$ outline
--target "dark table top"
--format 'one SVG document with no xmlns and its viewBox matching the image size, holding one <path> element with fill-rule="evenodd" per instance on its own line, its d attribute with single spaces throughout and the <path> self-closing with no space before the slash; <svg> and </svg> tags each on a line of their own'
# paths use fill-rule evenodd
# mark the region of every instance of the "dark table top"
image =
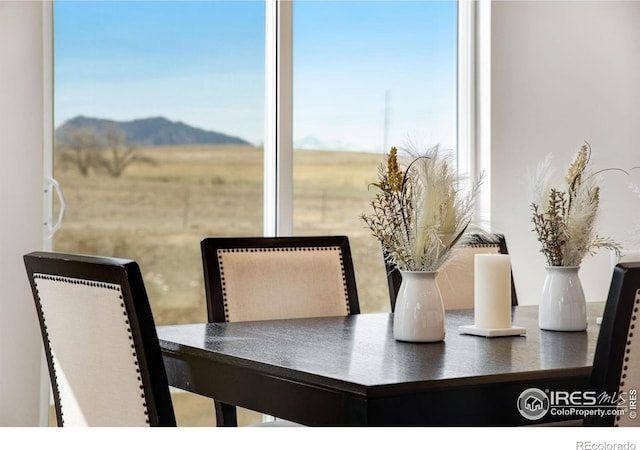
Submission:
<svg viewBox="0 0 640 450">
<path fill-rule="evenodd" d="M 269 321 L 179 325 L 157 327 L 164 356 L 179 355 L 266 372 L 274 376 L 340 390 L 369 398 L 412 391 L 416 389 L 425 390 L 485 383 L 499 383 L 506 380 L 530 380 L 533 373 L 544 372 L 544 377 L 589 376 L 599 330 L 595 317 L 602 315 L 604 303 L 588 303 L 588 328 L 586 332 L 556 332 L 538 330 L 537 306 L 519 306 L 513 308 L 513 325 L 527 328 L 527 335 L 489 338 L 459 334 L 458 326 L 473 324 L 473 310 L 446 311 L 446 339 L 439 343 L 407 343 L 394 341 L 392 334 L 393 314 L 361 314 L 355 316 Z"/>
</svg>

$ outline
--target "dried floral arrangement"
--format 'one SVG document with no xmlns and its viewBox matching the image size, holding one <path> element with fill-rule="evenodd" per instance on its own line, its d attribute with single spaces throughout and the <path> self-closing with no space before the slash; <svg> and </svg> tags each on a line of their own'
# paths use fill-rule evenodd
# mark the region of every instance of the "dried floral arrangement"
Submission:
<svg viewBox="0 0 640 450">
<path fill-rule="evenodd" d="M 378 182 L 371 184 L 379 189 L 371 204 L 374 213 L 361 216 L 376 238 L 381 242 L 387 261 L 396 265 L 400 270 L 413 271 L 438 271 L 450 257 L 452 248 L 466 241 L 466 233 L 471 223 L 480 182 L 474 183 L 464 195 L 462 183 L 456 175 L 452 158 L 441 153 L 439 147 L 436 146 L 428 149 L 424 155 L 413 155 L 402 168 L 397 153 L 397 148 L 393 147 L 379 168 Z"/>
<path fill-rule="evenodd" d="M 598 172 L 594 172 L 590 167 L 591 149 L 587 142 L 579 150 L 569 168 L 563 184 L 559 188 L 551 185 L 553 173 L 550 156 L 541 162 L 531 174 L 532 198 L 531 207 L 533 224 L 544 255 L 549 266 L 579 266 L 585 256 L 594 254 L 598 249 L 609 249 L 619 254 L 621 246 L 613 240 L 599 236 L 595 230 L 600 198 L 600 189 L 598 183 Z"/>
</svg>

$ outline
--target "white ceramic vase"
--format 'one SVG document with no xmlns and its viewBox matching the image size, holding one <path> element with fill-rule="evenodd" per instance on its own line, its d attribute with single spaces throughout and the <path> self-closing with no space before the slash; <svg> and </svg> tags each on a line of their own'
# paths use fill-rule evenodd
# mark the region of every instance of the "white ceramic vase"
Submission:
<svg viewBox="0 0 640 450">
<path fill-rule="evenodd" d="M 437 272 L 411 271 L 401 271 L 402 281 L 396 300 L 394 313 L 393 332 L 395 340 L 411 342 L 438 342 L 443 340 L 445 336 L 443 299 L 436 280 Z"/>
<path fill-rule="evenodd" d="M 579 266 L 546 266 L 546 275 L 539 307 L 539 327 L 544 330 L 561 331 L 583 331 L 587 328 L 586 305 L 585 297 L 581 282 L 578 276 Z"/>
</svg>

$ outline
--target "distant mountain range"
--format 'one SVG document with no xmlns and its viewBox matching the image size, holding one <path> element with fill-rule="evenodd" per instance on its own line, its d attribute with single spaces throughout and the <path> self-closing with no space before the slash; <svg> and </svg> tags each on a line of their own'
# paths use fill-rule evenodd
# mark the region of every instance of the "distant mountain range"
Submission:
<svg viewBox="0 0 640 450">
<path fill-rule="evenodd" d="M 352 143 L 348 143 L 338 140 L 321 140 L 314 136 L 307 136 L 303 138 L 295 140 L 293 144 L 295 149 L 327 150 L 348 151 L 367 151 L 367 149 Z"/>
<path fill-rule="evenodd" d="M 212 144 L 223 144 L 252 145 L 247 140 L 213 131 L 209 131 L 190 126 L 182 122 L 174 122 L 162 117 L 147 118 L 128 121 L 118 121 L 78 116 L 60 125 L 55 131 L 56 140 L 64 140 L 64 136 L 76 129 L 90 128 L 96 130 L 99 135 L 103 135 L 108 128 L 114 126 L 121 132 L 125 134 L 126 144 L 135 144 L 145 146 Z"/>
</svg>

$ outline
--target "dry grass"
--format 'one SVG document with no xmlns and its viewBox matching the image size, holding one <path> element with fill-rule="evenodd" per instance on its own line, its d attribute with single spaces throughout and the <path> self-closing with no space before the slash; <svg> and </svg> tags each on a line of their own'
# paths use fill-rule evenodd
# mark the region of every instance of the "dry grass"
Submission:
<svg viewBox="0 0 640 450">
<path fill-rule="evenodd" d="M 202 237 L 217 235 L 262 235 L 263 157 L 261 148 L 234 146 L 193 146 L 188 147 L 157 147 L 141 149 L 143 153 L 155 161 L 154 165 L 137 163 L 129 167 L 121 178 L 115 179 L 100 173 L 91 173 L 85 178 L 72 166 L 56 164 L 55 175 L 64 190 L 67 206 L 64 225 L 54 239 L 54 250 L 135 259 L 140 264 L 157 325 L 207 321 L 200 247 Z M 347 234 L 350 239 L 362 312 L 389 311 L 388 293 L 380 246 L 359 216 L 367 210 L 372 194 L 367 185 L 375 179 L 382 155 L 305 150 L 294 152 L 294 233 L 300 235 L 327 234 Z M 184 395 L 176 398 L 179 421 L 184 425 L 210 425 L 210 419 L 204 417 L 203 399 Z M 192 414 L 180 406 L 185 402 L 192 403 Z"/>
</svg>

